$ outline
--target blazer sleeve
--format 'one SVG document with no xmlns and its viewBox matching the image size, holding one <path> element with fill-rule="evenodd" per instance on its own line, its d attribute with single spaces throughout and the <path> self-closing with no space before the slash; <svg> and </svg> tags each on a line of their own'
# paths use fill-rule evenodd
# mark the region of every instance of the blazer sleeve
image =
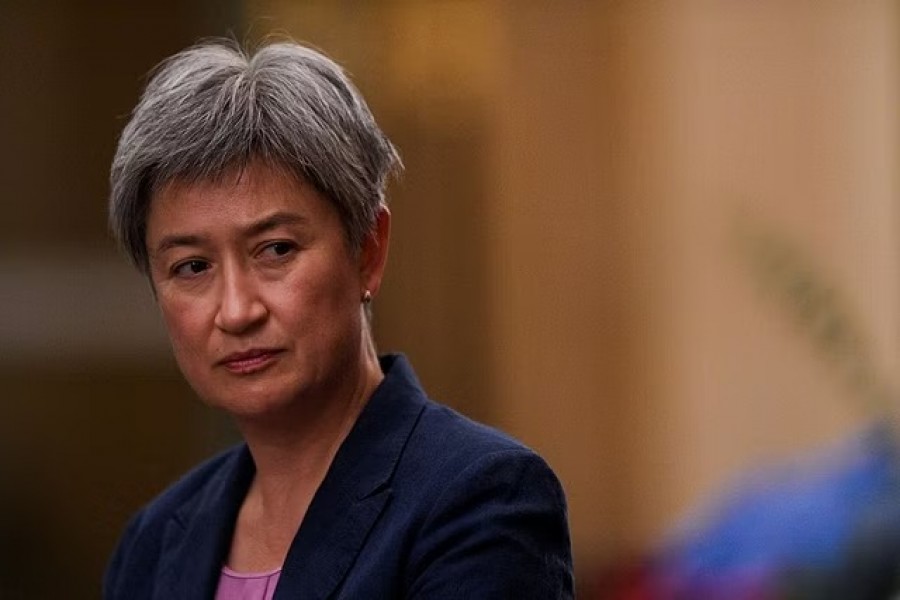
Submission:
<svg viewBox="0 0 900 600">
<path fill-rule="evenodd" d="M 481 457 L 448 483 L 427 517 L 411 558 L 412 576 L 409 597 L 416 599 L 485 599 L 512 598 L 525 600 L 565 599 L 573 597 L 572 563 L 565 497 L 559 481 L 544 460 L 528 449 L 510 449 L 491 453 Z"/>
</svg>

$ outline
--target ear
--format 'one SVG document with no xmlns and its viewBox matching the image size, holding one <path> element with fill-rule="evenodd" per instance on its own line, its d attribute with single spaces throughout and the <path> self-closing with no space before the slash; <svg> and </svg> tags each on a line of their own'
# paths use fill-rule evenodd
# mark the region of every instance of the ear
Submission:
<svg viewBox="0 0 900 600">
<path fill-rule="evenodd" d="M 382 204 L 378 210 L 374 227 L 365 239 L 360 254 L 360 280 L 363 288 L 360 292 L 360 297 L 367 290 L 375 297 L 381 285 L 386 263 L 390 239 L 391 215 L 389 209 Z"/>
</svg>

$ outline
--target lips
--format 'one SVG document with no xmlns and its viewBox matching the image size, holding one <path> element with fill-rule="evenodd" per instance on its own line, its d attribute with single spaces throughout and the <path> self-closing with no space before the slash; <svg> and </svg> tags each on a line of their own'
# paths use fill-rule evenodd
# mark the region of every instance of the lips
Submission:
<svg viewBox="0 0 900 600">
<path fill-rule="evenodd" d="M 250 349 L 252 350 L 234 353 L 227 356 L 218 363 L 230 372 L 237 374 L 244 375 L 256 373 L 265 369 L 275 362 L 282 351 L 278 349 Z"/>
</svg>

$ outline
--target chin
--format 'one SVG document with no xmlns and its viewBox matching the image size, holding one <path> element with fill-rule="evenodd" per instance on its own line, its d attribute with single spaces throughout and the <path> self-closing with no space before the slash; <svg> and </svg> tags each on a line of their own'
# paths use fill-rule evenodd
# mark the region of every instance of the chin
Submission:
<svg viewBox="0 0 900 600">
<path fill-rule="evenodd" d="M 283 414 L 293 404 L 288 399 L 278 396 L 245 396 L 239 397 L 220 398 L 206 402 L 209 406 L 226 413 L 237 420 L 255 420 Z"/>
<path fill-rule="evenodd" d="M 205 404 L 217 410 L 221 410 L 238 419 L 245 418 L 262 417 L 269 414 L 281 413 L 293 403 L 297 395 L 279 385 L 272 385 L 272 381 L 237 381 L 233 379 L 220 384 L 205 386 L 195 386 L 195 391 Z"/>
</svg>

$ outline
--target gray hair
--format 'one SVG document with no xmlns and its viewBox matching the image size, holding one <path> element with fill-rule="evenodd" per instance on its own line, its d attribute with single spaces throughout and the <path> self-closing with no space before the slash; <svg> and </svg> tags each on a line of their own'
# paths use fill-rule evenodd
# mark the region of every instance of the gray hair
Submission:
<svg viewBox="0 0 900 600">
<path fill-rule="evenodd" d="M 148 273 L 149 261 L 145 240 L 147 215 L 153 194 L 169 182 L 216 180 L 256 159 L 284 170 L 311 184 L 335 205 L 352 248 L 357 251 L 374 225 L 378 210 L 386 202 L 385 189 L 389 175 L 403 169 L 398 153 L 376 123 L 363 98 L 337 64 L 319 52 L 289 41 L 264 45 L 251 55 L 232 41 L 218 40 L 200 43 L 167 59 L 156 69 L 119 140 L 110 175 L 109 223 L 113 233 L 140 271 Z"/>
</svg>

